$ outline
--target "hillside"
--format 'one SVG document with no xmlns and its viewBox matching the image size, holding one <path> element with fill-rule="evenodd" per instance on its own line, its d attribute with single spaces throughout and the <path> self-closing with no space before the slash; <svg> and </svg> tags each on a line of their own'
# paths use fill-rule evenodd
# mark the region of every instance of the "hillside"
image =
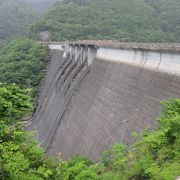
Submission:
<svg viewBox="0 0 180 180">
<path fill-rule="evenodd" d="M 60 2 L 56 2 L 55 6 L 46 14 L 44 18 L 40 21 L 34 24 L 31 29 L 34 36 L 40 31 L 47 30 L 52 32 L 51 40 L 65 40 L 90 39 L 127 39 L 130 41 L 157 42 L 180 42 L 180 35 L 179 37 L 180 29 L 179 23 L 180 21 L 180 2 L 177 0 L 161 0 L 157 1 L 153 0 L 110 0 L 112 1 L 106 0 L 92 0 L 88 1 L 76 0 L 64 0 Z"/>
<path fill-rule="evenodd" d="M 162 30 L 167 36 L 167 41 L 171 41 L 180 42 L 180 5 L 180 1 L 178 0 L 144 0 L 152 7 L 153 7 L 155 11 L 155 15 L 159 18 L 159 23 Z"/>
<path fill-rule="evenodd" d="M 37 17 L 33 11 L 27 6 L 19 0 L 1 0 L 0 5 L 0 45 L 6 40 L 15 37 L 15 36 L 24 35 L 29 26 Z"/>
</svg>

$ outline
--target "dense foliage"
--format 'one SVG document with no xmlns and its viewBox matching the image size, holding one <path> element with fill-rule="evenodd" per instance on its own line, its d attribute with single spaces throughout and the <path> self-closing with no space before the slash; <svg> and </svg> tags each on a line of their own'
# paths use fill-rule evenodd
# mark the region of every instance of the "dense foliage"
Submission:
<svg viewBox="0 0 180 180">
<path fill-rule="evenodd" d="M 0 81 L 3 82 L 10 84 L 11 83 L 15 83 L 19 85 L 20 86 L 27 88 L 33 88 L 32 94 L 33 93 L 34 94 L 37 90 L 37 88 L 43 76 L 43 74 L 42 70 L 46 67 L 48 59 L 48 51 L 47 47 L 27 38 L 18 38 L 10 43 L 1 51 L 0 52 Z"/>
<path fill-rule="evenodd" d="M 37 17 L 33 11 L 32 9 L 31 9 L 27 6 L 20 0 L 1 0 L 0 3 L 0 45 L 7 40 L 17 36 L 26 34 L 28 29 L 29 25 L 37 19 Z"/>
<path fill-rule="evenodd" d="M 9 85 L 2 83 L 0 83 L 0 120 L 6 122 L 6 124 L 10 124 L 13 123 L 18 120 L 26 113 L 32 110 L 32 106 L 31 103 L 32 103 L 31 99 L 28 95 L 29 91 L 27 90 L 23 90 L 18 87 L 14 84 Z"/>
<path fill-rule="evenodd" d="M 51 40 L 65 40 L 90 39 L 129 39 L 129 41 L 158 42 L 180 42 L 180 28 L 179 24 L 180 20 L 180 1 L 178 0 L 106 0 L 62 0 L 64 1 L 57 2 L 50 12 L 40 21 L 34 24 L 31 29 L 32 35 L 37 38 L 38 32 L 41 31 L 51 31 Z"/>
<path fill-rule="evenodd" d="M 39 148 L 36 143 L 32 141 L 32 136 L 28 133 L 22 130 L 20 123 L 17 123 L 18 119 L 23 116 L 30 111 L 32 106 L 31 103 L 31 99 L 28 95 L 28 90 L 23 90 L 14 84 L 9 85 L 0 83 L 0 88 L 0 179 L 5 180 L 20 180 L 18 179 L 27 180 L 39 180 L 48 178 L 51 179 L 57 179 L 54 177 L 58 176 L 58 164 L 54 163 L 46 157 L 42 149 Z"/>
</svg>

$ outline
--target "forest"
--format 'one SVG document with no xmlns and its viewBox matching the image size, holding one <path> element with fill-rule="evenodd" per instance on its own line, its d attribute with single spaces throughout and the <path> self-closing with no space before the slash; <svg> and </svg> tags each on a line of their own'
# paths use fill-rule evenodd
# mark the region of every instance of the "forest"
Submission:
<svg viewBox="0 0 180 180">
<path fill-rule="evenodd" d="M 41 19 L 37 20 L 39 16 L 33 8 L 34 5 L 29 6 L 20 0 L 1 0 L 0 5 L 0 41 L 3 45 L 0 50 L 0 179 L 5 180 L 41 180 L 45 179 L 54 180 L 145 180 L 169 180 L 177 178 L 180 174 L 180 99 L 174 98 L 170 100 L 160 102 L 162 106 L 162 113 L 157 117 L 158 125 L 157 130 L 145 131 L 132 147 L 124 144 L 116 144 L 110 149 L 105 150 L 102 154 L 99 162 L 93 162 L 85 157 L 82 157 L 78 155 L 66 161 L 62 160 L 60 155 L 56 157 L 50 157 L 39 147 L 37 142 L 33 139 L 33 132 L 26 132 L 23 127 L 24 123 L 28 120 L 34 109 L 34 100 L 38 93 L 38 89 L 41 81 L 44 76 L 43 70 L 48 66 L 48 47 L 37 42 L 34 38 L 38 38 L 38 31 L 50 30 L 52 40 L 100 39 L 118 39 L 127 38 L 131 41 L 156 42 L 180 42 L 180 1 L 176 0 L 99 0 L 65 0 L 55 3 L 54 7 L 48 12 Z M 137 134 L 132 135 L 136 138 Z"/>
<path fill-rule="evenodd" d="M 48 47 L 46 46 L 41 45 L 38 43 L 34 41 L 24 37 L 21 37 L 16 39 L 12 41 L 0 51 L 0 82 L 9 83 L 7 84 L 15 83 L 20 86 L 24 88 L 31 88 L 32 90 L 32 95 L 34 98 L 38 91 L 38 87 L 41 80 L 44 76 L 43 71 L 46 68 L 48 60 Z"/>
<path fill-rule="evenodd" d="M 22 36 L 28 33 L 28 29 L 30 26 L 30 24 L 37 20 L 37 16 L 35 12 L 24 3 L 18 0 L 1 0 L 0 3 L 0 47 L 6 42 L 8 42 L 14 38 L 18 36 Z"/>
<path fill-rule="evenodd" d="M 128 41 L 147 42 L 180 42 L 180 1 L 178 0 L 106 0 L 62 0 L 64 1 L 57 2 L 51 10 L 40 20 L 31 26 L 31 33 L 32 37 L 37 37 L 38 32 L 41 31 L 47 30 L 51 32 L 51 39 L 60 41 L 67 40 L 90 39 L 115 39 L 117 40 L 128 39 Z"/>
</svg>

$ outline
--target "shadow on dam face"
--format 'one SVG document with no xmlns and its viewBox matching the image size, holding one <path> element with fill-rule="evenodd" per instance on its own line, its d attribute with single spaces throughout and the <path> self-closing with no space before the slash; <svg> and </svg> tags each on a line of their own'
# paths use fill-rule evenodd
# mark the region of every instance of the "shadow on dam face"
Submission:
<svg viewBox="0 0 180 180">
<path fill-rule="evenodd" d="M 88 157 L 94 160 L 98 160 L 102 151 L 109 148 L 114 144 L 123 142 L 124 143 L 131 144 L 136 140 L 130 135 L 134 132 L 140 133 L 146 128 L 154 129 L 157 125 L 156 119 L 161 110 L 160 103 L 161 100 L 168 99 L 174 97 L 180 97 L 180 79 L 174 75 L 163 73 L 153 71 L 117 62 L 100 59 L 95 59 L 92 65 L 90 71 L 78 86 L 57 128 L 54 136 L 47 151 L 51 154 L 61 153 L 63 159 L 67 159 L 73 155 L 80 154 Z"/>
</svg>

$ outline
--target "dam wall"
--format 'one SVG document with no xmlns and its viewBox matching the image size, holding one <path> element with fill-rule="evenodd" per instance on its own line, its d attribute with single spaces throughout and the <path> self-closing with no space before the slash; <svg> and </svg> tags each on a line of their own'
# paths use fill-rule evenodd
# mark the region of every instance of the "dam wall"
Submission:
<svg viewBox="0 0 180 180">
<path fill-rule="evenodd" d="M 179 76 L 180 72 L 180 53 L 165 49 L 164 51 L 158 50 L 137 49 L 132 48 L 106 47 L 102 45 L 96 47 L 97 51 L 95 59 L 89 63 L 91 66 L 90 73 L 82 80 L 73 96 L 59 125 L 47 151 L 51 154 L 61 153 L 63 159 L 67 159 L 77 154 L 81 154 L 94 160 L 98 160 L 102 151 L 107 149 L 116 143 L 122 143 L 131 144 L 137 139 L 131 135 L 135 132 L 139 135 L 146 129 L 153 129 L 157 127 L 157 118 L 160 112 L 161 112 L 160 101 L 163 100 L 175 97 L 180 97 L 180 80 Z M 95 47 L 91 45 L 88 51 Z M 80 47 L 83 48 L 84 44 Z"/>
<path fill-rule="evenodd" d="M 39 141 L 41 146 L 51 154 L 61 154 L 63 159 L 68 159 L 74 155 L 79 154 L 86 156 L 94 160 L 98 160 L 102 151 L 109 148 L 116 143 L 121 143 L 132 144 L 136 139 L 131 135 L 135 132 L 140 135 L 146 128 L 153 129 L 157 127 L 157 123 L 156 118 L 161 111 L 160 102 L 162 100 L 175 97 L 180 98 L 180 44 L 162 44 L 158 45 L 154 44 L 142 44 L 95 41 L 83 41 L 81 42 L 69 42 L 65 47 L 65 54 L 62 50 L 56 49 L 51 50 L 52 55 L 46 79 L 47 81 L 44 85 L 43 89 L 45 89 L 43 95 L 41 95 L 37 109 L 31 121 L 27 123 L 27 129 L 36 131 L 36 136 Z"/>
</svg>

